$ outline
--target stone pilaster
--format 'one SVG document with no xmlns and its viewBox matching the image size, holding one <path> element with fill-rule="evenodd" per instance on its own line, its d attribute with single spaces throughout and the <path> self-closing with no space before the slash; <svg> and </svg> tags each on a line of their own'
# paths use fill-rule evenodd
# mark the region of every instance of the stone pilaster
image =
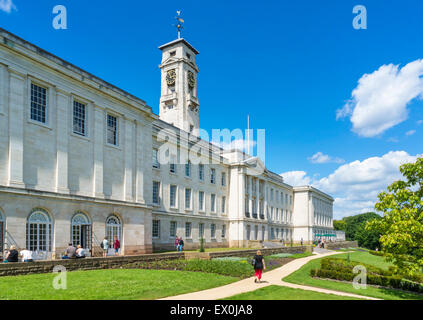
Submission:
<svg viewBox="0 0 423 320">
<path fill-rule="evenodd" d="M 9 173 L 8 186 L 24 188 L 23 165 L 23 142 L 24 130 L 23 126 L 25 119 L 24 120 L 25 90 L 25 76 L 10 69 L 10 75 L 9 112 Z"/>
<path fill-rule="evenodd" d="M 133 166 L 133 150 L 135 150 L 134 139 L 134 121 L 129 119 L 125 119 L 125 143 L 124 152 L 125 166 L 124 191 L 125 189 L 124 195 L 125 201 L 133 201 L 134 197 L 133 192 L 133 171 L 134 173 Z"/>
<path fill-rule="evenodd" d="M 104 198 L 104 178 L 103 174 L 104 152 L 104 140 L 105 132 L 104 128 L 105 116 L 104 110 L 103 110 L 96 106 L 94 106 L 94 131 L 93 136 L 94 160 L 93 195 L 95 197 Z"/>
<path fill-rule="evenodd" d="M 68 180 L 68 156 L 69 128 L 68 130 L 69 121 L 68 117 L 70 113 L 70 97 L 66 94 L 60 91 L 56 91 L 57 124 L 56 137 L 56 153 L 57 151 L 56 160 L 56 192 L 63 193 L 69 193 Z"/>
</svg>

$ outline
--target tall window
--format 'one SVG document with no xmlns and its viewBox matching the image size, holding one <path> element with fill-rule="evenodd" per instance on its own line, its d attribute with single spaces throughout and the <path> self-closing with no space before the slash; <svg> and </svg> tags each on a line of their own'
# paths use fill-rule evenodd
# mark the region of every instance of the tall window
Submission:
<svg viewBox="0 0 423 320">
<path fill-rule="evenodd" d="M 222 186 L 226 186 L 226 173 L 224 172 L 222 172 L 221 181 Z"/>
<path fill-rule="evenodd" d="M 153 168 L 160 168 L 159 158 L 158 154 L 158 150 L 157 149 L 153 149 L 152 156 L 152 157 Z"/>
<path fill-rule="evenodd" d="M 43 252 L 51 252 L 51 233 L 52 226 L 50 218 L 48 214 L 44 210 L 38 209 L 32 212 L 27 221 L 27 247 L 30 251 Z"/>
<path fill-rule="evenodd" d="M 107 143 L 111 144 L 112 145 L 117 145 L 117 118 L 113 116 L 108 114 L 107 117 Z"/>
<path fill-rule="evenodd" d="M 192 190 L 188 188 L 186 188 L 185 191 L 185 209 L 191 209 L 191 196 Z"/>
<path fill-rule="evenodd" d="M 226 198 L 224 195 L 222 198 L 221 208 L 221 212 L 224 213 L 226 212 Z"/>
<path fill-rule="evenodd" d="M 216 226 L 215 224 L 211 224 L 210 228 L 211 232 L 211 237 L 212 239 L 216 238 Z"/>
<path fill-rule="evenodd" d="M 187 238 L 191 238 L 191 232 L 192 224 L 190 222 L 186 222 L 185 225 L 185 237 Z"/>
<path fill-rule="evenodd" d="M 246 234 L 246 239 L 249 240 L 250 240 L 251 228 L 251 226 L 249 225 L 247 225 Z"/>
<path fill-rule="evenodd" d="M 213 184 L 215 184 L 216 180 L 216 171 L 215 169 L 211 169 L 210 182 Z"/>
<path fill-rule="evenodd" d="M 204 193 L 203 191 L 199 191 L 199 210 L 201 211 L 205 211 L 204 204 Z"/>
<path fill-rule="evenodd" d="M 152 200 L 154 205 L 155 203 L 156 205 L 160 203 L 160 182 L 156 181 L 153 181 L 153 193 L 152 197 L 154 198 Z"/>
<path fill-rule="evenodd" d="M 122 233 L 122 227 L 120 219 L 116 216 L 112 215 L 106 219 L 106 235 L 109 242 L 109 243 L 113 242 L 115 237 L 120 241 L 121 241 Z"/>
<path fill-rule="evenodd" d="M 159 238 L 160 236 L 160 220 L 152 220 L 152 237 L 155 238 Z"/>
<path fill-rule="evenodd" d="M 215 194 L 211 194 L 211 212 L 216 212 L 216 196 Z"/>
<path fill-rule="evenodd" d="M 188 161 L 185 166 L 185 175 L 186 177 L 190 177 L 191 175 L 191 161 Z"/>
<path fill-rule="evenodd" d="M 199 164 L 199 180 L 204 181 L 204 166 L 203 164 Z"/>
<path fill-rule="evenodd" d="M 177 186 L 175 185 L 170 185 L 170 207 L 175 208 L 176 206 L 176 202 Z"/>
<path fill-rule="evenodd" d="M 73 110 L 73 131 L 74 133 L 82 136 L 86 136 L 86 106 L 78 101 L 74 101 Z"/>
<path fill-rule="evenodd" d="M 222 225 L 222 238 L 225 238 L 226 236 L 226 225 Z"/>
<path fill-rule="evenodd" d="M 170 237 L 176 237 L 177 231 L 177 222 L 175 221 L 171 221 L 170 224 Z"/>
<path fill-rule="evenodd" d="M 199 237 L 200 239 L 204 238 L 204 223 L 199 223 Z"/>
<path fill-rule="evenodd" d="M 80 212 L 75 214 L 71 222 L 71 237 L 74 248 L 78 245 L 81 245 L 83 249 L 91 250 L 92 244 L 92 231 L 91 224 L 87 216 L 84 213 Z"/>
<path fill-rule="evenodd" d="M 258 227 L 256 224 L 255 229 L 255 240 L 258 240 Z"/>
<path fill-rule="evenodd" d="M 42 123 L 46 123 L 47 97 L 47 89 L 36 85 L 35 84 L 31 84 L 31 120 L 37 121 Z"/>
</svg>

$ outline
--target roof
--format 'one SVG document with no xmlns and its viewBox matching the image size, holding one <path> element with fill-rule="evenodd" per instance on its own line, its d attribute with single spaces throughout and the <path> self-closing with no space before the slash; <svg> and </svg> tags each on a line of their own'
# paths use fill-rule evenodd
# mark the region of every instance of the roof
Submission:
<svg viewBox="0 0 423 320">
<path fill-rule="evenodd" d="M 180 38 L 165 44 L 159 47 L 160 50 L 162 50 L 170 46 L 172 46 L 180 42 L 181 42 L 187 46 L 190 50 L 191 49 L 197 56 L 199 53 L 189 42 L 182 38 Z"/>
<path fill-rule="evenodd" d="M 109 88 L 119 94 L 123 96 L 131 99 L 147 108 L 152 113 L 152 108 L 147 105 L 145 101 L 114 85 L 100 78 L 73 64 L 29 42 L 6 30 L 0 27 L 0 34 L 3 38 L 2 44 L 13 48 L 13 42 L 18 44 L 29 50 L 62 66 L 68 69 L 81 75 L 85 78 L 89 79 L 96 82 L 105 87 Z"/>
</svg>

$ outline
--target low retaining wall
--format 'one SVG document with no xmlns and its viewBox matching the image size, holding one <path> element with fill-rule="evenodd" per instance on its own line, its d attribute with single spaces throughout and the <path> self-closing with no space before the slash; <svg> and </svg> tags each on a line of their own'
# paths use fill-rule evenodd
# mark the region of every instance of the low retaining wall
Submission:
<svg viewBox="0 0 423 320">
<path fill-rule="evenodd" d="M 330 250 L 344 248 L 354 248 L 358 247 L 358 242 L 356 241 L 345 241 L 341 242 L 329 242 L 325 243 L 325 248 Z"/>
<path fill-rule="evenodd" d="M 60 260 L 40 261 L 29 263 L 14 263 L 0 264 L 0 276 L 12 276 L 32 274 L 51 273 L 56 266 L 64 266 L 67 271 L 80 271 L 104 269 L 108 269 L 131 268 L 139 262 L 145 262 L 163 260 L 168 260 L 185 259 L 185 253 L 164 253 L 162 254 L 150 254 L 135 256 L 127 256 L 100 258 L 92 258 L 65 260 Z M 220 257 L 247 257 L 254 256 L 258 250 L 251 250 L 226 251 L 218 252 L 207 252 L 205 257 L 203 253 L 199 256 L 193 257 L 197 254 L 193 252 L 191 257 L 196 258 L 210 259 Z M 288 247 L 278 248 L 260 249 L 263 255 L 270 255 L 280 253 L 301 253 L 307 251 L 307 246 L 301 247 Z M 187 260 L 191 254 L 187 252 Z"/>
<path fill-rule="evenodd" d="M 311 250 L 311 247 L 307 249 L 307 246 L 299 246 L 297 247 L 283 247 L 277 248 L 255 249 L 241 250 L 231 251 L 209 252 L 199 253 L 201 252 L 185 252 L 185 259 L 204 259 L 209 260 L 214 258 L 229 257 L 252 257 L 257 254 L 257 250 L 261 251 L 262 255 L 266 256 L 281 253 L 303 253 Z"/>
</svg>

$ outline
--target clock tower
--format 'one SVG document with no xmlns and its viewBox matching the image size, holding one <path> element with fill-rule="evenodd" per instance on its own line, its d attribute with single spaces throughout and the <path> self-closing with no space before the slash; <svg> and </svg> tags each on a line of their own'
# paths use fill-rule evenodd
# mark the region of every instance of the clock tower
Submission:
<svg viewBox="0 0 423 320">
<path fill-rule="evenodd" d="M 160 110 L 159 116 L 161 120 L 165 121 L 181 129 L 194 135 L 199 136 L 199 103 L 197 95 L 197 75 L 199 70 L 196 64 L 196 56 L 200 53 L 183 38 L 180 38 L 159 47 L 162 52 L 162 61 L 160 65 L 161 73 L 161 87 Z"/>
</svg>

